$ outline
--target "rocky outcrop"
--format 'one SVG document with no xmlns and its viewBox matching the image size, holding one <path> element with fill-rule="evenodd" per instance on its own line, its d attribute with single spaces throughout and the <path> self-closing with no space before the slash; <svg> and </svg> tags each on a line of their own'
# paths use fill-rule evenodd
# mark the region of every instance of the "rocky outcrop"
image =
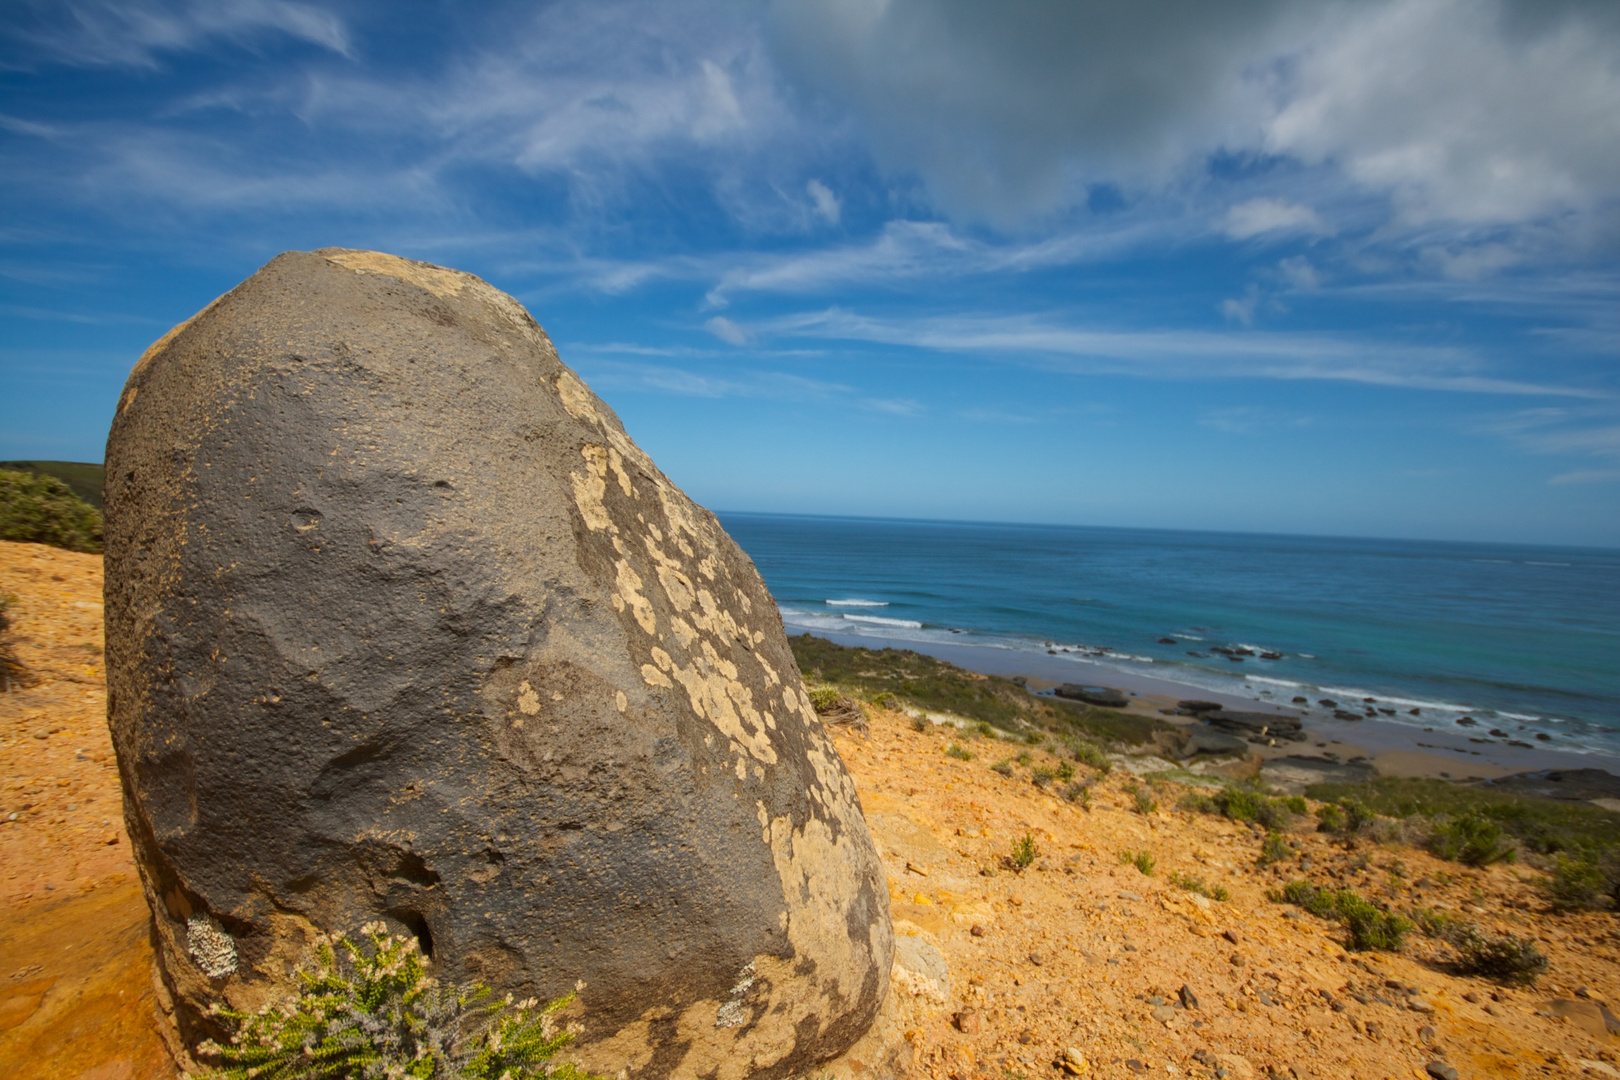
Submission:
<svg viewBox="0 0 1620 1080">
<path fill-rule="evenodd" d="M 777 1077 L 837 1054 L 865 1031 L 888 989 L 893 947 L 886 884 L 849 777 L 809 703 L 772 599 L 746 555 L 629 440 L 616 416 L 558 358 L 549 340 L 520 304 L 470 275 L 374 252 L 286 253 L 153 346 L 134 368 L 118 407 L 108 448 L 106 593 L 110 718 L 125 790 L 126 820 L 155 919 L 162 975 L 188 1039 L 207 1032 L 206 1005 L 222 998 L 249 1009 L 284 988 L 314 935 L 379 919 L 417 936 L 441 976 L 549 998 L 585 980 L 582 1058 L 600 1071 L 645 1076 Z"/>
<path fill-rule="evenodd" d="M 1125 694 L 1116 689 L 1104 687 L 1073 684 L 1061 684 L 1053 690 L 1055 696 L 1101 707 L 1122 708 L 1129 706 L 1129 701 Z"/>
</svg>

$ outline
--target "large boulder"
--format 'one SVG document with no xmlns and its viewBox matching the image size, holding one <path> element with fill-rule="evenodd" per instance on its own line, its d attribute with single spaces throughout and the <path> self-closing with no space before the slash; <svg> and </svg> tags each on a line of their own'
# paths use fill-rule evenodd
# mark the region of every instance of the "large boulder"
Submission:
<svg viewBox="0 0 1620 1080">
<path fill-rule="evenodd" d="M 561 362 L 548 338 L 520 304 L 473 276 L 376 252 L 287 252 L 154 345 L 135 366 L 118 406 L 107 451 L 106 569 L 109 705 L 130 834 L 155 921 L 162 976 L 187 1042 L 215 1032 L 204 1010 L 216 1000 L 250 1008 L 284 991 L 315 935 L 380 920 L 419 939 L 441 977 L 551 998 L 585 981 L 582 1059 L 598 1070 L 644 1076 L 777 1077 L 838 1054 L 866 1030 L 887 992 L 893 947 L 886 883 L 851 781 L 809 702 L 774 603 L 749 558 L 629 440 L 616 416 Z"/>
</svg>

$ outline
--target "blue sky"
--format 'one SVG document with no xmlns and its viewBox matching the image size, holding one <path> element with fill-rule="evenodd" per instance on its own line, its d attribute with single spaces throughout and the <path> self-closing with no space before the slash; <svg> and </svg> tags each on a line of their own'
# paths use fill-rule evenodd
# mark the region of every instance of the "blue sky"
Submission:
<svg viewBox="0 0 1620 1080">
<path fill-rule="evenodd" d="M 11 0 L 0 17 L 0 457 L 99 460 L 113 401 L 143 347 L 281 251 L 339 245 L 385 250 L 473 271 L 521 299 L 666 471 L 706 506 L 744 510 L 1620 545 L 1620 6 L 1606 0 L 1158 0 L 1154 2 L 922 0 L 309 4 L 278 0 Z"/>
</svg>

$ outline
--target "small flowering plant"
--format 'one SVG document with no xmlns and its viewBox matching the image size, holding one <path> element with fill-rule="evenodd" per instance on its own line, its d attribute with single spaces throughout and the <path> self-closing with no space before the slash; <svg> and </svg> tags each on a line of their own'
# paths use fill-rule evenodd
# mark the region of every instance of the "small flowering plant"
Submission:
<svg viewBox="0 0 1620 1080">
<path fill-rule="evenodd" d="M 596 1080 L 572 1063 L 552 1060 L 573 1039 L 573 1033 L 557 1023 L 557 1015 L 575 999 L 572 992 L 541 1007 L 536 1000 L 495 999 L 490 988 L 478 983 L 452 988 L 441 987 L 428 973 L 429 964 L 413 938 L 391 935 L 382 923 L 370 923 L 360 930 L 365 943 L 357 944 L 342 935 L 317 940 L 315 965 L 298 972 L 299 993 L 291 1002 L 246 1013 L 215 1005 L 211 1012 L 237 1028 L 227 1045 L 208 1040 L 198 1047 L 199 1056 L 221 1063 L 196 1080 Z"/>
</svg>

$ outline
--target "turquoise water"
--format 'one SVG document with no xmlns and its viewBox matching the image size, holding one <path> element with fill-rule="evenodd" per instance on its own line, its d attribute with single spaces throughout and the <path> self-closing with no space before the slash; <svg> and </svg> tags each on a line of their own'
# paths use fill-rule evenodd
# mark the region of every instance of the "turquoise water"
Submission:
<svg viewBox="0 0 1620 1080">
<path fill-rule="evenodd" d="M 902 521 L 724 513 L 720 520 L 754 560 L 780 606 L 788 630 L 895 642 L 972 644 L 1080 659 L 1201 688 L 1287 703 L 1295 695 L 1349 702 L 1371 697 L 1415 727 L 1467 716 L 1525 739 L 1540 731 L 1554 737 L 1548 748 L 1620 752 L 1620 551 L 1610 550 L 1118 529 Z M 1217 647 L 1253 652 L 1235 661 L 1211 649 Z"/>
</svg>

